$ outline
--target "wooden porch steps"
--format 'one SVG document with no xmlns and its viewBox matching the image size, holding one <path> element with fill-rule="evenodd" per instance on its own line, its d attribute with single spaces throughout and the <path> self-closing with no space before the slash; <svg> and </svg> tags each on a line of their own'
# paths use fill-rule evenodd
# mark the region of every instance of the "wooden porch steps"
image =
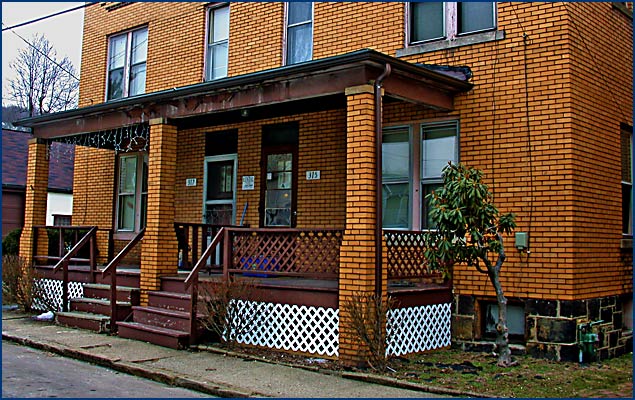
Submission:
<svg viewBox="0 0 635 400">
<path fill-rule="evenodd" d="M 58 324 L 78 328 L 91 330 L 102 333 L 110 330 L 110 318 L 111 312 L 110 299 L 110 286 L 103 284 L 86 284 L 83 286 L 84 294 L 82 298 L 73 298 L 69 300 L 70 312 L 57 312 L 56 319 Z M 132 307 L 139 304 L 140 292 L 138 288 L 122 286 L 118 286 L 116 291 L 117 311 L 116 320 L 125 320 L 132 312 Z"/>
<path fill-rule="evenodd" d="M 165 291 L 153 291 L 148 293 L 148 306 L 136 306 L 132 308 L 132 322 L 118 322 L 118 336 L 126 338 L 140 340 L 175 349 L 182 349 L 188 347 L 190 343 L 190 323 L 191 295 L 184 293 Z"/>
</svg>

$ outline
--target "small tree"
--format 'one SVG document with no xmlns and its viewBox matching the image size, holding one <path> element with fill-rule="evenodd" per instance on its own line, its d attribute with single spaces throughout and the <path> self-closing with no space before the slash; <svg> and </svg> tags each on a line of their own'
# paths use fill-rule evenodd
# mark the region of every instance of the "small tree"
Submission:
<svg viewBox="0 0 635 400">
<path fill-rule="evenodd" d="M 29 116 L 41 115 L 66 110 L 76 107 L 77 103 L 79 84 L 74 68 L 67 56 L 61 60 L 57 58 L 57 54 L 50 42 L 42 35 L 35 35 L 31 41 L 32 46 L 20 50 L 16 59 L 9 63 L 9 67 L 15 72 L 16 76 L 8 82 L 8 92 L 10 99 L 16 102 L 19 108 L 27 111 Z"/>
<path fill-rule="evenodd" d="M 465 263 L 476 268 L 479 272 L 487 274 L 495 290 L 498 306 L 498 316 L 496 345 L 499 366 L 510 366 L 516 363 L 512 360 L 509 345 L 507 322 L 507 303 L 500 281 L 500 272 L 506 257 L 503 242 L 503 233 L 510 234 L 516 226 L 514 214 L 510 213 L 502 215 L 493 203 L 493 195 L 482 181 L 483 172 L 460 164 L 449 163 L 443 170 L 444 187 L 427 196 L 430 206 L 430 217 L 436 225 L 436 230 L 429 232 L 426 238 L 428 248 L 426 255 L 431 267 L 445 269 L 456 263 Z M 496 257 L 495 263 L 490 255 Z"/>
</svg>

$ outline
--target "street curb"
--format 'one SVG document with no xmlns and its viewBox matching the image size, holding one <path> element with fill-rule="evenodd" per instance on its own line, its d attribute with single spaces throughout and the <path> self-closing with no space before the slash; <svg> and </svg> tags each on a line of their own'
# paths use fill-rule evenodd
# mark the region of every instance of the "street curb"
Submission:
<svg viewBox="0 0 635 400">
<path fill-rule="evenodd" d="M 342 371 L 335 371 L 314 366 L 308 366 L 281 362 L 260 358 L 250 355 L 238 352 L 225 350 L 214 346 L 206 345 L 199 345 L 194 347 L 200 351 L 206 351 L 218 354 L 245 359 L 306 370 L 353 380 L 411 390 L 459 397 L 486 398 L 497 398 L 497 396 L 492 396 L 474 392 L 454 390 L 454 389 L 423 385 L 369 373 L 352 372 Z"/>
<path fill-rule="evenodd" d="M 266 394 L 241 391 L 241 390 L 223 386 L 219 384 L 211 384 L 194 380 L 156 369 L 144 367 L 133 363 L 115 360 L 71 348 L 61 344 L 54 344 L 37 341 L 22 337 L 2 332 L 2 339 L 37 349 L 61 355 L 67 357 L 109 368 L 120 372 L 166 384 L 196 391 L 224 398 L 236 398 L 263 397 L 267 396 Z"/>
</svg>

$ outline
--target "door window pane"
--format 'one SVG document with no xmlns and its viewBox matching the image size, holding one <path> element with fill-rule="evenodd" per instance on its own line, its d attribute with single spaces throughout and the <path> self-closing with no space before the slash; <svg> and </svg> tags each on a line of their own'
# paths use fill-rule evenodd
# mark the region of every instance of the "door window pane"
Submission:
<svg viewBox="0 0 635 400">
<path fill-rule="evenodd" d="M 419 2 L 411 4 L 411 42 L 416 42 L 440 38 L 444 37 L 444 2 Z"/>
<path fill-rule="evenodd" d="M 293 155 L 289 153 L 273 154 L 267 155 L 266 185 L 265 198 L 265 209 L 264 226 L 291 226 L 291 213 L 293 194 Z"/>
<path fill-rule="evenodd" d="M 462 2 L 458 4 L 458 27 L 459 33 L 465 33 L 479 31 L 494 28 L 494 2 Z"/>
<path fill-rule="evenodd" d="M 204 223 L 208 224 L 219 225 L 230 225 L 232 222 L 233 208 L 233 204 L 206 204 L 205 210 Z"/>
<path fill-rule="evenodd" d="M 225 161 L 209 162 L 208 164 L 207 171 L 208 175 L 206 200 L 222 200 L 233 199 L 233 189 L 234 185 L 233 170 L 234 161 L 232 160 Z"/>
</svg>

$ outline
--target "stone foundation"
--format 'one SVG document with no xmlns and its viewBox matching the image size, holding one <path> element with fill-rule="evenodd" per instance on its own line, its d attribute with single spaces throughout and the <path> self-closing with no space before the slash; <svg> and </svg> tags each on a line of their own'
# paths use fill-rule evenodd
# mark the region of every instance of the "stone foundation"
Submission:
<svg viewBox="0 0 635 400">
<path fill-rule="evenodd" d="M 513 304 L 523 304 L 525 312 L 525 331 L 524 344 L 526 353 L 538 358 L 543 358 L 560 361 L 579 361 L 579 348 L 577 342 L 577 330 L 580 323 L 603 321 L 593 326 L 592 331 L 598 334 L 597 353 L 598 360 L 619 356 L 633 350 L 633 331 L 624 329 L 624 318 L 622 306 L 625 297 L 611 296 L 601 298 L 571 301 L 551 300 L 513 299 Z M 472 351 L 493 351 L 495 347 L 493 341 L 484 340 L 483 336 L 482 305 L 492 301 L 480 301 L 472 296 L 455 295 L 452 313 L 452 338 L 453 346 Z M 516 353 L 522 352 L 522 346 L 513 346 Z"/>
</svg>

